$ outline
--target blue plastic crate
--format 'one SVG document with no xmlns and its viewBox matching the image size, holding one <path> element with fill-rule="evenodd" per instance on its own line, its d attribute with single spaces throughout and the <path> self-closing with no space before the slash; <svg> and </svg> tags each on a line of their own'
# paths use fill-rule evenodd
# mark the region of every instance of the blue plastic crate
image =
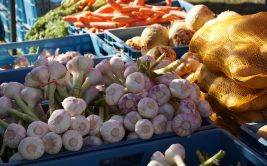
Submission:
<svg viewBox="0 0 267 166">
<path fill-rule="evenodd" d="M 119 143 L 109 144 L 88 148 L 84 148 L 78 152 L 63 152 L 62 154 L 45 156 L 37 161 L 23 161 L 18 163 L 18 165 L 36 165 L 40 166 L 57 165 L 62 165 L 69 166 L 74 165 L 85 166 L 89 165 L 100 166 L 129 166 L 138 165 L 143 166 L 147 165 L 152 154 L 156 151 L 164 152 L 171 144 L 179 143 L 185 146 L 186 152 L 186 158 L 185 160 L 186 164 L 192 166 L 199 165 L 198 159 L 195 155 L 195 151 L 198 149 L 203 152 L 207 152 L 210 157 L 220 150 L 224 150 L 226 153 L 220 164 L 223 166 L 236 165 L 239 160 L 243 166 L 247 166 L 251 163 L 261 166 L 266 165 L 266 159 L 259 156 L 251 149 L 246 145 L 235 138 L 223 130 L 215 129 L 214 130 L 204 131 L 197 133 L 188 138 L 172 137 L 154 140 L 142 140 L 142 142 L 138 141 L 140 139 L 130 140 L 127 144 Z"/>
<path fill-rule="evenodd" d="M 249 123 L 241 126 L 240 139 L 245 143 L 249 145 L 249 146 L 255 150 L 261 155 L 267 159 L 267 140 L 265 140 L 258 135 L 257 132 L 259 128 L 265 125 L 267 125 L 267 120 L 266 122 L 256 123 Z"/>
<path fill-rule="evenodd" d="M 139 58 L 137 57 L 141 56 L 141 51 L 132 48 L 125 43 L 126 41 L 127 40 L 135 36 L 140 36 L 142 32 L 145 28 L 147 26 L 142 26 L 138 27 L 135 27 L 123 28 L 106 30 L 105 33 L 104 40 L 112 46 L 118 49 L 122 50 L 128 55 L 134 59 Z M 180 0 L 176 0 L 178 1 L 173 1 L 173 6 L 179 6 L 183 8 L 184 8 L 185 11 L 189 11 L 193 6 L 193 5 L 187 2 Z M 164 2 L 163 2 L 155 4 L 156 5 L 164 5 Z M 188 47 L 186 46 L 178 46 L 181 47 Z"/>
<path fill-rule="evenodd" d="M 31 26 L 36 22 L 37 18 L 42 16 L 48 12 L 48 11 L 57 7 L 60 6 L 61 0 L 24 0 L 25 15 L 26 19 L 26 25 L 27 23 L 30 27 Z"/>
<path fill-rule="evenodd" d="M 51 50 L 52 52 L 59 48 L 60 48 L 60 52 L 74 51 L 78 51 L 82 54 L 90 53 L 94 54 L 98 57 L 103 58 L 107 57 L 108 55 L 112 55 L 118 53 L 117 50 L 115 50 L 94 34 L 84 34 L 82 35 L 72 36 L 60 38 L 31 41 L 18 43 L 14 43 L 4 44 L 0 45 L 0 66 L 7 64 L 14 65 L 14 60 L 17 56 L 12 56 L 10 53 L 12 49 L 21 49 L 25 50 L 25 52 L 29 53 L 29 49 L 36 46 L 37 52 L 34 54 L 27 54 L 23 55 L 26 56 L 32 64 L 34 63 L 40 53 L 45 49 Z M 23 68 L 21 69 L 16 69 L 6 70 L 0 71 L 0 83 L 14 81 L 24 83 L 25 75 L 33 68 Z"/>
</svg>

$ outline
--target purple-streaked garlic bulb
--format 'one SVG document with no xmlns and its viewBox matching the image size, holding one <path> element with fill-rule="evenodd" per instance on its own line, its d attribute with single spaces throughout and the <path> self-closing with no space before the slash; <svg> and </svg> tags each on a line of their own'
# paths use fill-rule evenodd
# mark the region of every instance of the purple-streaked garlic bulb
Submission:
<svg viewBox="0 0 267 166">
<path fill-rule="evenodd" d="M 170 90 L 169 89 L 166 85 L 162 84 L 157 84 L 159 85 L 156 85 L 151 88 L 150 88 L 148 96 L 153 99 L 160 105 L 166 104 L 169 100 L 171 96 Z"/>
<path fill-rule="evenodd" d="M 42 83 L 38 81 L 33 78 L 33 74 L 30 72 L 26 74 L 25 79 L 25 84 L 24 82 L 25 86 L 30 87 L 36 87 L 34 88 L 41 87 L 43 84 Z"/>
<path fill-rule="evenodd" d="M 114 56 L 109 60 L 112 71 L 119 79 L 123 79 L 123 72 L 125 68 L 124 62 L 123 61 L 120 57 L 116 56 Z"/>
<path fill-rule="evenodd" d="M 125 115 L 124 122 L 123 121 L 125 128 L 129 131 L 134 132 L 135 130 L 135 124 L 136 124 L 138 120 L 142 119 L 142 118 L 138 112 L 134 111 L 132 111 Z"/>
<path fill-rule="evenodd" d="M 63 109 L 58 109 L 60 110 L 56 110 L 51 114 L 49 119 L 48 120 L 49 129 L 54 132 L 58 134 L 64 133 L 64 132 L 68 130 L 71 124 L 71 118 L 70 113 L 66 111 Z"/>
<path fill-rule="evenodd" d="M 169 86 L 171 81 L 175 79 L 179 79 L 178 75 L 174 74 L 176 73 L 171 72 L 167 72 L 167 73 L 157 77 L 156 80 L 157 83 L 160 84 L 164 84 L 168 86 Z"/>
<path fill-rule="evenodd" d="M 137 94 L 139 98 L 140 101 L 142 98 L 148 97 L 148 93 L 149 94 L 147 90 L 143 91 L 142 92 Z"/>
<path fill-rule="evenodd" d="M 9 159 L 9 163 L 20 161 L 24 160 L 24 159 L 20 153 L 18 152 L 16 152 L 16 153 L 12 155 Z"/>
<path fill-rule="evenodd" d="M 125 64 L 125 68 L 129 67 L 130 66 L 135 65 L 136 66 L 137 65 L 136 62 L 132 61 L 127 61 Z"/>
<path fill-rule="evenodd" d="M 82 112 L 86 109 L 87 104 L 86 103 L 83 99 L 70 96 L 70 97 L 65 98 L 62 103 L 63 108 L 68 112 L 69 112 L 71 116 L 79 115 L 83 113 Z"/>
<path fill-rule="evenodd" d="M 167 126 L 165 132 L 166 133 L 174 132 L 173 131 L 172 126 L 172 121 L 167 121 Z"/>
<path fill-rule="evenodd" d="M 30 137 L 37 137 L 41 138 L 50 131 L 49 130 L 48 124 L 41 121 L 35 121 L 33 122 L 28 126 L 27 131 L 27 136 Z"/>
<path fill-rule="evenodd" d="M 198 112 L 200 113 L 201 117 L 209 117 L 212 113 L 213 111 L 208 101 L 204 100 L 202 100 L 198 103 L 197 108 Z"/>
<path fill-rule="evenodd" d="M 202 119 L 201 119 L 200 115 L 196 114 L 188 113 L 180 113 L 182 114 L 177 114 L 174 118 L 172 122 L 172 128 L 175 133 L 179 136 L 183 137 L 185 136 L 189 136 L 201 126 Z"/>
<path fill-rule="evenodd" d="M 55 154 L 59 153 L 62 147 L 62 140 L 61 136 L 53 132 L 50 132 L 48 133 L 42 137 L 42 140 L 44 144 L 45 150 L 46 153 L 51 154 Z"/>
<path fill-rule="evenodd" d="M 17 56 L 14 61 L 14 67 L 15 69 L 20 68 L 29 67 L 30 64 L 28 60 L 25 56 Z"/>
<path fill-rule="evenodd" d="M 200 101 L 201 97 L 201 91 L 198 85 L 194 83 L 191 84 L 192 89 L 191 94 L 189 97 L 190 98 L 196 103 L 198 103 Z"/>
<path fill-rule="evenodd" d="M 87 73 L 84 83 L 82 85 L 81 90 L 82 95 L 90 86 L 94 86 L 98 84 L 102 79 L 102 73 L 97 69 L 93 68 Z"/>
<path fill-rule="evenodd" d="M 120 115 L 114 115 L 109 119 L 114 120 L 116 120 L 117 121 L 123 125 L 124 119 L 124 117 Z"/>
<path fill-rule="evenodd" d="M 106 76 L 103 76 L 101 82 L 102 84 L 107 85 L 107 86 L 112 84 L 113 82 L 114 84 L 114 81 L 110 79 Z"/>
<path fill-rule="evenodd" d="M 192 92 L 191 83 L 184 79 L 175 79 L 173 80 L 172 80 L 169 86 L 171 93 L 174 97 L 176 97 L 180 99 L 184 99 L 190 96 Z"/>
<path fill-rule="evenodd" d="M 10 123 L 12 124 L 9 124 L 4 134 L 4 143 L 6 146 L 14 149 L 18 147 L 20 142 L 22 142 L 20 141 L 26 137 L 26 132 L 25 128 L 21 125 L 14 123 Z"/>
<path fill-rule="evenodd" d="M 71 117 L 71 124 L 70 129 L 79 131 L 80 132 L 82 136 L 84 136 L 88 134 L 90 129 L 90 125 L 89 121 L 83 116 L 81 115 L 78 115 Z"/>
<path fill-rule="evenodd" d="M 75 57 L 69 61 L 68 62 L 66 66 L 69 72 L 74 75 L 79 73 L 83 73 L 83 74 L 88 72 L 89 70 L 93 68 L 94 64 L 94 63 L 93 59 L 87 57 L 81 56 L 77 56 Z"/>
<path fill-rule="evenodd" d="M 145 87 L 145 78 L 143 74 L 139 72 L 135 72 L 133 73 L 128 75 L 126 79 L 125 85 L 128 90 L 129 91 L 133 93 L 139 93 L 143 91 Z"/>
<path fill-rule="evenodd" d="M 105 95 L 105 100 L 107 104 L 112 106 L 113 105 L 117 105 L 120 99 L 123 95 L 125 93 L 125 89 L 122 85 L 115 83 L 114 83 L 110 85 L 106 88 L 105 92 L 106 96 Z"/>
<path fill-rule="evenodd" d="M 88 136 L 84 138 L 83 139 L 83 147 L 93 146 L 102 145 L 103 143 L 103 142 L 99 137 L 95 136 Z"/>
<path fill-rule="evenodd" d="M 187 99 L 182 99 L 179 104 L 179 108 L 178 109 L 179 113 L 195 113 L 197 110 L 195 102 L 191 99 L 189 98 L 185 98 Z"/>
<path fill-rule="evenodd" d="M 120 99 L 118 103 L 118 105 L 120 112 L 124 113 L 124 114 L 128 113 L 132 111 L 137 111 L 137 105 L 139 101 L 139 99 L 138 95 L 137 95 L 133 93 L 126 93 L 128 94 L 124 94 Z"/>
<path fill-rule="evenodd" d="M 165 152 L 165 158 L 167 159 L 168 163 L 170 163 L 172 165 L 185 166 L 184 160 L 185 158 L 185 148 L 180 144 L 172 144 Z"/>
<path fill-rule="evenodd" d="M 44 154 L 45 150 L 43 141 L 38 137 L 25 137 L 20 143 L 18 147 L 18 151 L 22 156 L 25 159 L 30 160 L 34 160 L 39 158 Z"/>
<path fill-rule="evenodd" d="M 8 108 L 11 108 L 12 107 L 12 103 L 11 99 L 5 96 L 1 96 L 3 97 L 0 97 L 0 118 L 3 119 L 8 117 Z"/>
<path fill-rule="evenodd" d="M 69 130 L 65 132 L 62 137 L 62 140 L 64 148 L 70 151 L 79 151 L 82 147 L 83 143 L 83 139 L 81 133 L 75 130 Z"/>
<path fill-rule="evenodd" d="M 135 139 L 139 138 L 139 136 L 134 132 L 130 132 L 132 133 L 129 133 L 126 139 L 128 140 Z"/>
<path fill-rule="evenodd" d="M 105 122 L 104 121 L 102 128 L 101 126 L 100 131 L 101 135 L 105 142 L 112 143 L 118 142 L 122 140 L 123 139 L 125 134 L 125 130 L 121 123 L 115 120 L 109 120 Z"/>
<path fill-rule="evenodd" d="M 82 56 L 79 52 L 73 51 L 69 51 L 64 54 L 61 54 L 55 59 L 61 63 L 65 63 L 77 56 Z"/>
<path fill-rule="evenodd" d="M 150 88 L 155 84 L 148 78 L 150 77 L 148 77 L 144 74 L 143 73 L 144 77 L 145 83 L 144 89 L 148 91 L 149 89 L 150 91 Z"/>
<path fill-rule="evenodd" d="M 165 154 L 163 154 L 159 151 L 157 151 L 153 153 L 150 159 L 151 161 L 155 160 L 153 161 L 157 161 L 161 163 L 165 166 L 170 166 L 170 165 L 167 161 L 164 155 Z"/>
<path fill-rule="evenodd" d="M 149 139 L 153 136 L 154 132 L 153 124 L 151 123 L 152 122 L 146 119 L 141 119 L 139 120 L 138 120 L 135 126 L 135 133 L 142 139 Z"/>
<path fill-rule="evenodd" d="M 50 62 L 48 66 L 49 72 L 50 74 L 49 81 L 52 81 L 57 80 L 64 77 L 65 76 L 67 71 L 66 67 L 62 64 L 56 61 L 52 61 L 54 62 Z"/>
<path fill-rule="evenodd" d="M 159 112 L 159 108 L 157 102 L 151 98 L 146 97 L 146 98 L 141 99 L 138 104 L 138 111 L 141 116 L 145 118 L 154 118 Z"/>
<path fill-rule="evenodd" d="M 127 77 L 127 76 L 133 73 L 138 71 L 137 65 L 130 65 L 132 66 L 128 66 L 125 70 L 123 74 L 126 79 Z"/>
<path fill-rule="evenodd" d="M 41 90 L 36 88 L 26 87 L 24 87 L 21 92 L 21 96 L 23 100 L 27 103 L 30 108 L 34 108 L 37 104 L 41 102 L 43 98 L 43 94 Z"/>
<path fill-rule="evenodd" d="M 154 160 L 153 160 L 149 162 L 147 166 L 165 166 L 165 165 L 158 161 Z"/>
<path fill-rule="evenodd" d="M 175 112 L 174 108 L 171 104 L 167 103 L 162 105 L 159 107 L 159 113 L 163 115 L 167 118 L 168 121 L 171 121 L 172 120 L 175 113 Z"/>
<path fill-rule="evenodd" d="M 27 79 L 25 77 L 25 86 L 26 86 L 35 87 L 30 85 L 32 85 L 31 80 L 33 80 L 40 83 L 42 85 L 44 85 L 48 83 L 50 74 L 49 71 L 48 66 L 39 66 L 34 68 L 33 68 L 31 72 L 30 71 L 31 75 L 30 74 L 31 78 Z"/>
<path fill-rule="evenodd" d="M 88 104 L 87 105 L 94 101 L 95 98 L 99 95 L 100 91 L 97 87 L 96 89 L 96 86 L 92 86 L 86 90 L 83 95 L 83 97 L 84 101 Z"/>
<path fill-rule="evenodd" d="M 160 69 L 165 67 L 169 65 L 170 63 L 171 65 L 171 61 L 169 60 L 164 60 L 166 59 L 163 60 L 157 65 L 155 69 Z"/>
<path fill-rule="evenodd" d="M 152 123 L 154 128 L 154 133 L 157 134 L 161 134 L 165 132 L 167 125 L 167 118 L 163 115 L 159 114 L 161 115 L 158 115 L 152 119 Z"/>
<path fill-rule="evenodd" d="M 90 126 L 89 135 L 94 135 L 99 133 L 101 126 L 102 128 L 103 122 L 103 121 L 100 116 L 96 115 L 91 115 L 87 117 L 88 122 L 89 120 Z"/>
<path fill-rule="evenodd" d="M 156 60 L 151 56 L 147 55 L 142 55 L 144 56 L 139 57 L 139 61 L 140 59 L 142 63 L 143 62 L 149 61 L 151 66 L 155 64 Z"/>
<path fill-rule="evenodd" d="M 4 90 L 4 95 L 7 97 L 13 99 L 22 97 L 21 96 L 21 92 L 25 86 L 23 84 L 16 82 L 9 82 L 9 83 L 5 85 Z"/>
</svg>

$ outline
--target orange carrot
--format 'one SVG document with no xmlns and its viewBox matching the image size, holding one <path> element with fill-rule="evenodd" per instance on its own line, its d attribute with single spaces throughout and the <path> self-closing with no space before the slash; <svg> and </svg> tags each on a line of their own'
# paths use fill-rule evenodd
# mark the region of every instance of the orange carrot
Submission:
<svg viewBox="0 0 267 166">
<path fill-rule="evenodd" d="M 165 12 L 167 12 L 171 10 L 183 11 L 184 10 L 180 7 L 165 6 L 152 6 L 152 10 L 157 10 Z"/>
<path fill-rule="evenodd" d="M 150 17 L 144 20 L 141 20 L 137 22 L 134 22 L 130 24 L 128 25 L 132 27 L 133 26 L 140 26 L 149 25 L 157 22 L 157 20 L 160 16 L 157 14 L 155 14 Z"/>
<path fill-rule="evenodd" d="M 139 6 L 137 5 L 144 6 L 145 2 L 145 0 L 134 0 L 133 4 L 131 5 L 135 6 Z"/>
<path fill-rule="evenodd" d="M 154 14 L 164 15 L 165 13 L 161 11 L 151 10 L 153 9 L 147 8 L 140 8 L 139 11 L 142 15 L 146 15 L 150 16 Z"/>
<path fill-rule="evenodd" d="M 112 5 L 107 4 L 103 6 L 94 11 L 96 13 L 111 13 L 115 10 L 110 6 Z"/>
<path fill-rule="evenodd" d="M 134 11 L 138 12 L 140 8 L 140 6 L 124 6 L 126 7 L 122 7 L 122 12 L 125 13 L 126 12 L 130 12 Z"/>
<path fill-rule="evenodd" d="M 138 20 L 138 19 L 128 16 L 123 15 L 121 16 L 116 16 L 111 20 L 115 22 L 126 23 L 130 23 Z"/>
<path fill-rule="evenodd" d="M 84 23 L 93 22 L 99 22 L 103 21 L 103 19 L 96 17 L 91 16 L 87 17 L 81 17 L 80 16 L 79 21 Z"/>
<path fill-rule="evenodd" d="M 93 5 L 96 1 L 97 0 L 86 0 L 87 5 L 89 6 Z"/>
<path fill-rule="evenodd" d="M 180 17 L 177 17 L 177 16 L 170 13 L 168 13 L 164 15 L 160 18 L 159 18 L 158 22 L 161 23 L 165 23 L 173 20 L 180 19 Z"/>
<path fill-rule="evenodd" d="M 96 17 L 100 18 L 104 20 L 112 20 L 113 17 L 121 15 L 121 14 L 107 13 L 96 13 L 92 12 L 91 14 L 90 12 L 90 15 Z"/>
<path fill-rule="evenodd" d="M 94 27 L 98 29 L 109 29 L 121 27 L 123 25 L 125 25 L 117 22 L 90 22 L 89 25 L 90 27 Z"/>
<path fill-rule="evenodd" d="M 113 0 L 106 0 L 107 4 L 109 4 L 114 10 L 118 11 L 122 11 L 122 9 L 121 5 L 117 3 Z"/>
<path fill-rule="evenodd" d="M 74 15 L 70 15 L 68 16 L 63 17 L 63 21 L 64 20 L 68 22 L 77 22 L 79 19 L 80 18 Z"/>
<path fill-rule="evenodd" d="M 185 18 L 186 16 L 186 12 L 184 11 L 172 11 L 174 10 L 170 11 L 170 13 L 176 16 L 181 18 Z"/>
<path fill-rule="evenodd" d="M 86 27 L 86 25 L 81 22 L 75 22 L 74 25 L 75 27 L 82 28 Z"/>
<path fill-rule="evenodd" d="M 167 6 L 172 6 L 172 0 L 165 0 Z"/>
</svg>

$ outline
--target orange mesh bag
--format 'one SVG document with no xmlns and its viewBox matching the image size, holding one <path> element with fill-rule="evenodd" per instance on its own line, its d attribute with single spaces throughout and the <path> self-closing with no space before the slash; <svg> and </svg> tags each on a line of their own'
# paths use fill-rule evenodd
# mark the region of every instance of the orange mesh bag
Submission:
<svg viewBox="0 0 267 166">
<path fill-rule="evenodd" d="M 210 72 L 208 69 L 203 66 L 200 71 L 199 73 L 197 82 L 201 89 L 203 91 L 207 93 L 219 103 L 223 106 L 230 110 L 238 112 L 250 111 L 257 110 L 261 110 L 265 108 L 267 108 L 267 89 L 261 90 L 257 89 L 253 89 L 241 86 L 234 81 L 228 78 L 224 75 L 223 74 Z"/>
<path fill-rule="evenodd" d="M 230 16 L 211 25 L 205 26 L 196 32 L 190 43 L 190 51 L 193 52 L 198 53 L 203 64 L 211 71 L 222 71 L 225 75 L 239 84 L 246 87 L 255 89 L 266 88 L 267 86 L 267 12 L 261 12 L 253 15 L 235 16 Z M 253 89 L 248 92 L 254 93 Z M 251 98 L 255 97 L 253 94 Z M 247 90 L 246 88 L 242 88 Z"/>
</svg>

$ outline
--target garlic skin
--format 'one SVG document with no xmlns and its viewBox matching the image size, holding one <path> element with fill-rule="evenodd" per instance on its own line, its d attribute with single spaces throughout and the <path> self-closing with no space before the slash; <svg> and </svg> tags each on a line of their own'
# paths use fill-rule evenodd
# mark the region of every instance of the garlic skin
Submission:
<svg viewBox="0 0 267 166">
<path fill-rule="evenodd" d="M 148 77 L 144 74 L 143 74 L 145 82 L 145 86 L 144 87 L 145 91 L 149 91 L 150 89 L 154 84 L 149 78 L 150 77 Z"/>
<path fill-rule="evenodd" d="M 10 123 L 4 133 L 4 144 L 9 147 L 13 149 L 17 148 L 19 145 L 22 139 L 23 140 L 26 136 L 26 132 L 25 128 L 21 125 L 15 123 L 11 123 L 11 125 Z"/>
<path fill-rule="evenodd" d="M 166 85 L 162 84 L 157 84 L 159 85 L 156 85 L 151 88 L 150 88 L 148 96 L 153 99 L 160 105 L 166 104 L 169 100 L 171 96 L 170 90 L 169 89 Z"/>
<path fill-rule="evenodd" d="M 35 121 L 33 122 L 28 126 L 27 131 L 27 136 L 30 137 L 37 137 L 41 138 L 50 131 L 49 130 L 48 124 L 41 121 Z"/>
<path fill-rule="evenodd" d="M 18 147 L 18 151 L 22 156 L 25 159 L 30 160 L 34 160 L 39 158 L 44 154 L 45 150 L 43 142 L 39 137 L 25 137 L 20 143 Z"/>
<path fill-rule="evenodd" d="M 117 121 L 123 125 L 124 119 L 124 117 L 119 115 L 114 115 L 109 119 L 114 120 L 116 120 Z"/>
<path fill-rule="evenodd" d="M 184 147 L 180 144 L 172 144 L 165 152 L 165 157 L 170 164 L 173 165 L 185 166 L 185 164 L 183 160 L 185 159 L 185 151 Z"/>
<path fill-rule="evenodd" d="M 89 104 L 99 95 L 100 91 L 100 90 L 95 87 L 97 86 L 92 86 L 86 90 L 83 95 L 83 98 L 87 105 Z"/>
<path fill-rule="evenodd" d="M 151 122 L 152 121 L 150 121 L 146 119 L 141 119 L 139 120 L 138 120 L 135 126 L 135 133 L 140 137 L 138 138 L 145 139 L 149 139 L 153 136 L 154 130 L 153 126 Z"/>
<path fill-rule="evenodd" d="M 180 101 L 178 110 L 180 114 L 181 113 L 195 113 L 197 110 L 195 102 L 191 99 L 189 98 L 185 99 L 184 99 Z"/>
<path fill-rule="evenodd" d="M 9 159 L 9 160 L 8 164 L 9 163 L 25 160 L 24 159 L 19 152 L 16 152 L 16 153 L 12 155 Z"/>
<path fill-rule="evenodd" d="M 31 73 L 28 77 L 30 78 L 28 79 L 25 78 L 25 86 L 36 87 L 37 89 L 40 85 L 44 85 L 48 83 L 50 75 L 49 71 L 48 66 L 40 66 L 33 68 L 31 72 L 29 73 Z M 33 79 L 35 83 L 36 82 L 40 83 L 39 86 L 32 86 L 32 81 Z"/>
<path fill-rule="evenodd" d="M 190 96 L 192 92 L 190 81 L 189 83 L 187 80 L 183 79 L 175 79 L 173 80 L 172 80 L 169 86 L 171 93 L 174 97 L 176 97 L 180 99 L 184 99 Z"/>
<path fill-rule="evenodd" d="M 171 121 L 173 119 L 175 112 L 174 108 L 171 104 L 167 103 L 162 105 L 159 107 L 159 113 L 163 115 L 167 118 L 168 121 Z"/>
<path fill-rule="evenodd" d="M 71 124 L 71 117 L 69 113 L 70 112 L 68 112 L 63 109 L 58 109 L 60 110 L 55 110 L 52 114 L 48 120 L 48 125 L 50 130 L 58 134 L 64 133 L 64 132 L 68 130 Z"/>
<path fill-rule="evenodd" d="M 103 143 L 103 142 L 99 137 L 95 136 L 88 136 L 84 138 L 83 139 L 83 147 L 92 146 L 102 145 Z"/>
<path fill-rule="evenodd" d="M 13 99 L 17 97 L 21 97 L 21 92 L 25 86 L 23 84 L 16 82 L 10 82 L 4 86 L 4 95 L 9 98 Z"/>
<path fill-rule="evenodd" d="M 65 76 L 67 71 L 66 67 L 62 64 L 56 61 L 52 61 L 54 62 L 50 62 L 48 65 L 48 69 L 50 74 L 49 81 L 52 81 L 57 80 L 64 77 Z"/>
<path fill-rule="evenodd" d="M 152 119 L 152 123 L 154 128 L 154 133 L 157 134 L 161 134 L 165 132 L 167 125 L 167 118 L 163 115 L 159 114 L 161 115 L 158 115 Z"/>
<path fill-rule="evenodd" d="M 50 132 L 48 133 L 42 137 L 42 140 L 44 144 L 45 150 L 46 153 L 51 154 L 55 154 L 59 153 L 62 147 L 62 140 L 61 136 L 53 132 Z"/>
<path fill-rule="evenodd" d="M 117 56 L 113 56 L 109 61 L 111 66 L 112 72 L 120 79 L 124 78 L 123 77 L 122 71 L 123 72 L 125 68 L 125 67 L 124 63 L 121 58 Z"/>
<path fill-rule="evenodd" d="M 207 117 L 211 116 L 211 115 L 213 112 L 212 108 L 209 103 L 209 102 L 205 100 L 202 100 L 198 103 L 197 108 L 198 112 L 200 113 L 201 117 L 205 117 L 203 118 Z"/>
<path fill-rule="evenodd" d="M 110 85 L 106 88 L 105 93 L 106 93 L 105 100 L 107 104 L 111 106 L 116 105 L 117 105 L 120 99 L 124 93 L 124 89 L 125 89 L 122 85 L 115 83 L 114 83 Z"/>
<path fill-rule="evenodd" d="M 165 154 L 163 154 L 159 151 L 157 151 L 153 153 L 150 159 L 151 161 L 155 160 L 153 161 L 157 161 L 161 163 L 165 166 L 170 166 L 170 165 L 167 161 L 164 155 Z"/>
<path fill-rule="evenodd" d="M 153 118 L 158 114 L 159 110 L 159 109 L 158 105 L 155 100 L 154 100 L 150 98 L 146 97 L 142 99 L 141 99 L 138 104 L 138 111 L 141 116 L 145 118 Z"/>
<path fill-rule="evenodd" d="M 194 83 L 192 84 L 191 85 L 192 89 L 191 94 L 189 97 L 191 99 L 196 103 L 198 103 L 200 101 L 201 97 L 201 91 L 198 85 Z"/>
<path fill-rule="evenodd" d="M 43 98 L 43 94 L 41 90 L 36 88 L 26 87 L 24 87 L 21 92 L 21 96 L 24 101 L 28 104 L 30 108 L 33 108 L 37 105 L 36 104 L 41 102 Z"/>
<path fill-rule="evenodd" d="M 172 126 L 172 121 L 167 121 L 167 126 L 165 132 L 166 133 L 174 132 L 173 131 Z"/>
<path fill-rule="evenodd" d="M 202 120 L 199 114 L 197 114 L 198 112 L 194 113 L 196 114 L 189 113 L 185 113 L 177 114 L 174 118 L 172 122 L 172 128 L 175 133 L 179 136 L 183 137 L 191 135 L 192 133 L 198 129 L 201 125 Z"/>
<path fill-rule="evenodd" d="M 136 65 L 131 65 L 129 66 L 125 69 L 123 74 L 126 79 L 127 77 L 127 76 L 135 72 L 138 72 L 138 69 Z"/>
<path fill-rule="evenodd" d="M 145 78 L 143 74 L 139 72 L 135 72 L 133 73 L 128 75 L 126 79 L 125 85 L 129 92 L 135 93 L 139 93 L 143 91 L 145 87 Z"/>
<path fill-rule="evenodd" d="M 70 97 L 65 98 L 62 103 L 62 105 L 64 109 L 65 110 L 70 113 L 71 117 L 72 116 L 83 114 L 82 113 L 86 108 L 87 104 L 86 103 L 83 99 L 70 96 Z"/>
<path fill-rule="evenodd" d="M 82 56 L 77 56 L 75 57 L 69 61 L 68 62 L 66 66 L 69 72 L 73 73 L 72 74 L 81 72 L 85 73 L 89 71 L 94 65 L 94 61 L 90 58 Z"/>
<path fill-rule="evenodd" d="M 70 129 L 75 130 L 80 132 L 82 136 L 84 136 L 88 134 L 90 129 L 90 125 L 89 121 L 83 116 L 81 115 L 78 115 L 71 117 L 71 124 Z"/>
<path fill-rule="evenodd" d="M 128 140 L 135 139 L 139 138 L 139 136 L 134 132 L 130 132 L 132 133 L 129 133 L 126 139 Z"/>
<path fill-rule="evenodd" d="M 101 82 L 102 78 L 103 78 L 102 74 L 98 69 L 92 68 L 87 74 L 85 80 L 83 84 L 82 83 L 81 92 L 84 93 L 90 86 L 94 86 Z"/>
<path fill-rule="evenodd" d="M 104 140 L 105 141 L 109 143 L 113 143 L 121 141 L 124 137 L 125 133 L 125 129 L 123 128 L 122 124 L 115 120 L 109 120 L 105 122 L 104 121 L 102 128 L 101 126 L 100 131 L 101 135 Z"/>
<path fill-rule="evenodd" d="M 172 63 L 172 61 L 165 59 L 163 59 L 156 67 L 155 69 L 160 69 L 165 67 Z"/>
<path fill-rule="evenodd" d="M 144 55 L 138 58 L 138 59 L 142 61 L 140 62 L 144 62 L 149 61 L 151 66 L 155 64 L 156 62 L 156 61 L 152 56 L 146 55 Z"/>
<path fill-rule="evenodd" d="M 134 111 L 132 111 L 125 115 L 123 125 L 124 123 L 125 128 L 129 131 L 134 132 L 135 130 L 135 124 L 136 124 L 138 120 L 142 119 L 142 118 L 138 112 Z"/>
<path fill-rule="evenodd" d="M 89 135 L 94 135 L 98 133 L 99 133 L 100 129 L 101 128 L 103 124 L 103 120 L 97 115 L 91 115 L 87 117 L 87 119 L 90 124 Z"/>
<path fill-rule="evenodd" d="M 8 117 L 8 109 L 12 107 L 12 103 L 11 99 L 5 96 L 1 96 L 3 97 L 0 97 L 0 118 L 3 119 Z"/>
<path fill-rule="evenodd" d="M 149 162 L 147 166 L 166 166 L 164 165 L 158 161 L 154 160 L 153 160 Z"/>
<path fill-rule="evenodd" d="M 114 80 L 114 75 L 113 75 L 110 63 L 108 59 L 104 59 L 106 60 L 103 60 L 94 67 L 99 70 L 102 74 L 102 75 L 107 77 L 111 80 Z"/>
<path fill-rule="evenodd" d="M 119 110 L 123 113 L 127 114 L 128 113 L 132 111 L 137 111 L 137 106 L 139 99 L 138 95 L 131 93 L 126 93 L 128 94 L 124 94 L 120 99 L 118 103 Z"/>
<path fill-rule="evenodd" d="M 69 130 L 63 134 L 62 139 L 63 144 L 64 148 L 70 151 L 79 151 L 82 147 L 83 143 L 83 139 L 81 134 L 79 134 L 81 133 L 75 130 Z"/>
<path fill-rule="evenodd" d="M 171 81 L 175 79 L 179 79 L 180 77 L 174 73 L 172 72 L 167 72 L 167 73 L 157 77 L 156 80 L 157 83 L 160 84 L 166 84 L 164 85 L 169 86 Z"/>
</svg>

